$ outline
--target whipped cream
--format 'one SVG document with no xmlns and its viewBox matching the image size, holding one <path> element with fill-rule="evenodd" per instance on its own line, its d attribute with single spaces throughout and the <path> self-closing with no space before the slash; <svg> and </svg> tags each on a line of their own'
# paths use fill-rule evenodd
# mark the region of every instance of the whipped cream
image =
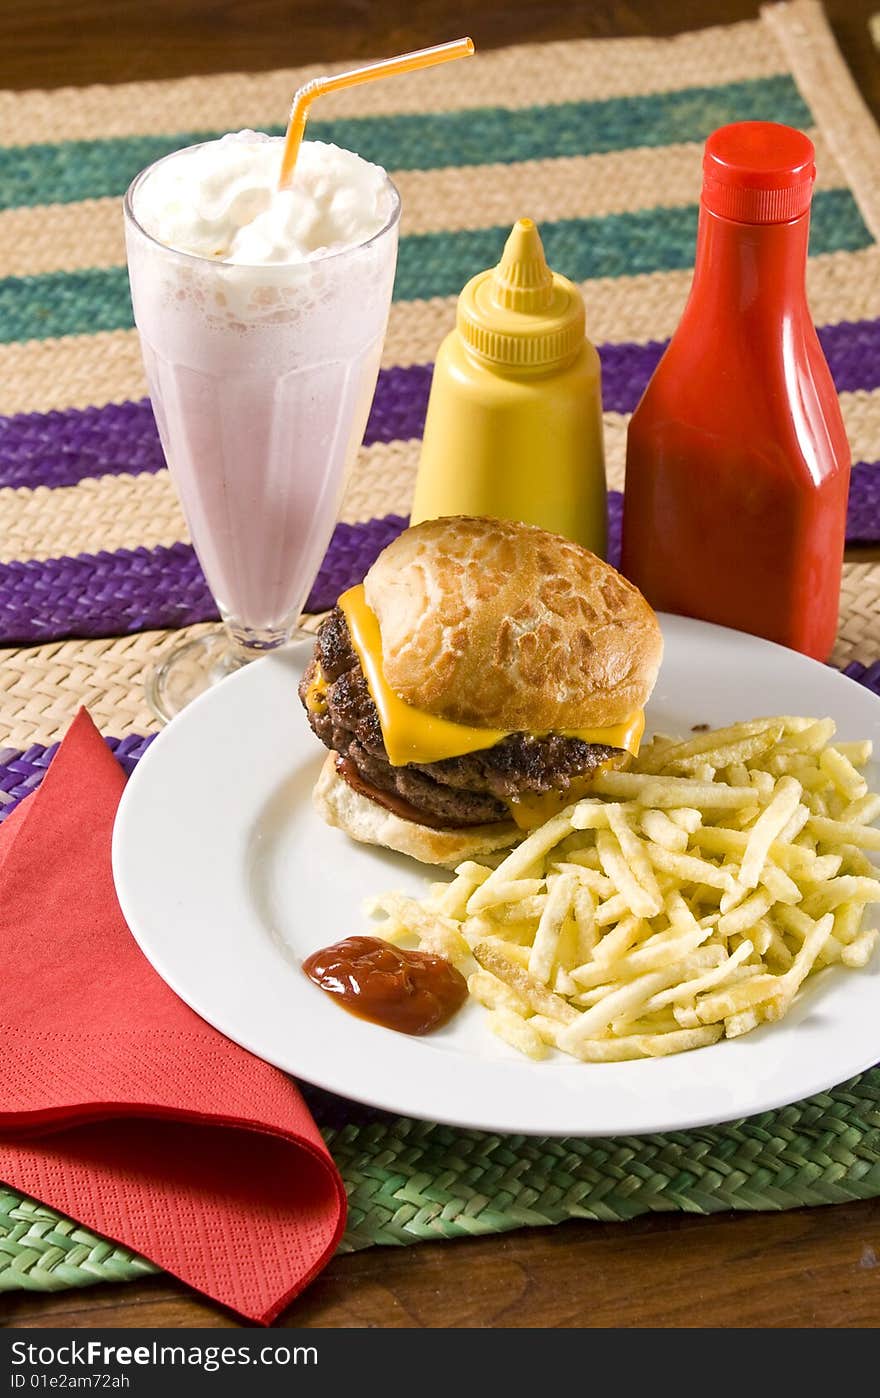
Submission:
<svg viewBox="0 0 880 1398">
<path fill-rule="evenodd" d="M 300 148 L 292 188 L 281 191 L 277 189 L 284 140 L 244 130 L 178 153 L 157 164 L 140 184 L 134 198 L 134 215 L 147 233 L 170 248 L 233 265 L 264 266 L 298 263 L 369 241 L 387 224 L 393 209 L 393 193 L 384 170 L 349 151 L 327 143 L 307 140 Z"/>
</svg>

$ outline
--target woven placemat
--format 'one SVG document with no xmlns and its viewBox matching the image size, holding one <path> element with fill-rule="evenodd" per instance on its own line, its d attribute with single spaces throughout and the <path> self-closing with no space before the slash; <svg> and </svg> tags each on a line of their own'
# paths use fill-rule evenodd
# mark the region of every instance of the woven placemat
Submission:
<svg viewBox="0 0 880 1398">
<path fill-rule="evenodd" d="M 508 226 L 525 211 L 540 221 L 551 262 L 584 284 L 590 333 L 602 354 L 610 486 L 620 491 L 627 419 L 680 313 L 690 279 L 702 139 L 720 122 L 751 117 L 788 121 L 812 132 L 820 164 L 808 279 L 812 305 L 841 399 L 856 463 L 847 534 L 853 543 L 880 539 L 880 143 L 815 3 L 796 0 L 764 11 L 759 20 L 664 40 L 605 40 L 522 47 L 329 99 L 314 134 L 354 147 L 392 169 L 406 207 L 399 269 L 376 402 L 334 539 L 308 605 L 319 612 L 363 572 L 408 516 L 433 356 L 454 319 L 455 295 L 469 275 L 496 259 Z M 0 818 L 38 784 L 75 709 L 85 701 L 126 771 L 140 759 L 156 727 L 143 698 L 143 676 L 171 635 L 201 634 L 213 613 L 159 449 L 129 314 L 118 198 L 131 176 L 148 161 L 200 134 L 245 126 L 271 127 L 306 74 L 303 70 L 0 97 L 0 494 Z M 568 1218 L 625 1219 L 647 1211 L 785 1208 L 880 1194 L 880 1073 L 873 1071 L 831 1092 L 762 1117 L 717 1128 L 636 1139 L 558 1141 L 484 1135 L 395 1118 L 309 1091 L 309 1099 L 347 1182 L 351 1212 L 343 1249 L 485 1233 Z M 0 1185 L 0 1288 L 52 1289 L 140 1277 L 154 1269 L 140 1258 Z M 845 566 L 836 663 L 876 690 L 880 681 L 880 562 Z M 611 496 L 612 541 L 619 526 L 619 497 Z"/>
</svg>

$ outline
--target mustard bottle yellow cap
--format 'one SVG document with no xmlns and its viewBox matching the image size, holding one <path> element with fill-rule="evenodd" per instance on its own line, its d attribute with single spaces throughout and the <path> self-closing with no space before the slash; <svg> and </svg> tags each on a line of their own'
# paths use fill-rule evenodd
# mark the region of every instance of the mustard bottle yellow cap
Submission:
<svg viewBox="0 0 880 1398">
<path fill-rule="evenodd" d="M 538 229 L 532 219 L 522 218 L 515 223 L 498 265 L 473 277 L 464 288 L 458 301 L 457 324 L 459 333 L 472 351 L 493 365 L 528 369 L 549 368 L 574 357 L 585 337 L 585 311 L 582 296 L 573 282 L 549 269 Z"/>
</svg>

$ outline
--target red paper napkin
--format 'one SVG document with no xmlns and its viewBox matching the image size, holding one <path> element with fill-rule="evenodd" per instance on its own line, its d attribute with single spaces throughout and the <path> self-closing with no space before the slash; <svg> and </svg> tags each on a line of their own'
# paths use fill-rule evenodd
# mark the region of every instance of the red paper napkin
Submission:
<svg viewBox="0 0 880 1398">
<path fill-rule="evenodd" d="M 169 989 L 140 952 L 118 909 L 111 871 L 111 831 L 126 778 L 83 709 L 74 722 L 39 788 L 0 829 L 0 1179 L 138 1251 L 201 1292 L 258 1322 L 269 1323 L 330 1259 L 345 1225 L 345 1195 L 341 1178 L 294 1083 L 211 1028 Z"/>
</svg>

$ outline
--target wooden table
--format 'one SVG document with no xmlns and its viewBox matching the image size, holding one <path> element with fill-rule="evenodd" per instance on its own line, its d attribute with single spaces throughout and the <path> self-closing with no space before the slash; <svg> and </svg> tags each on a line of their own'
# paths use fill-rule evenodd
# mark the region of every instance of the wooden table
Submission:
<svg viewBox="0 0 880 1398">
<path fill-rule="evenodd" d="M 281 1320 L 286 1325 L 418 1327 L 489 1326 L 725 1326 L 869 1327 L 880 1324 L 880 1205 L 879 1201 L 770 1214 L 722 1215 L 711 1219 L 667 1216 L 614 1225 L 569 1224 L 478 1240 L 419 1245 L 410 1249 L 379 1248 L 335 1260 Z M 454 0 L 420 0 L 418 7 L 394 0 L 187 0 L 33 0 L 0 6 L 0 86 L 17 88 L 139 80 L 392 53 L 472 31 L 481 47 L 572 37 L 669 33 L 756 16 L 758 5 L 747 0 L 633 0 L 483 0 L 465 5 Z M 14 1327 L 89 1326 L 235 1326 L 236 1320 L 175 1282 L 159 1276 L 143 1283 L 39 1296 L 9 1292 L 1 1301 L 5 1323 Z M 880 68 L 866 25 L 880 0 L 828 0 L 826 6 L 839 44 L 876 116 L 880 119 Z"/>
</svg>

